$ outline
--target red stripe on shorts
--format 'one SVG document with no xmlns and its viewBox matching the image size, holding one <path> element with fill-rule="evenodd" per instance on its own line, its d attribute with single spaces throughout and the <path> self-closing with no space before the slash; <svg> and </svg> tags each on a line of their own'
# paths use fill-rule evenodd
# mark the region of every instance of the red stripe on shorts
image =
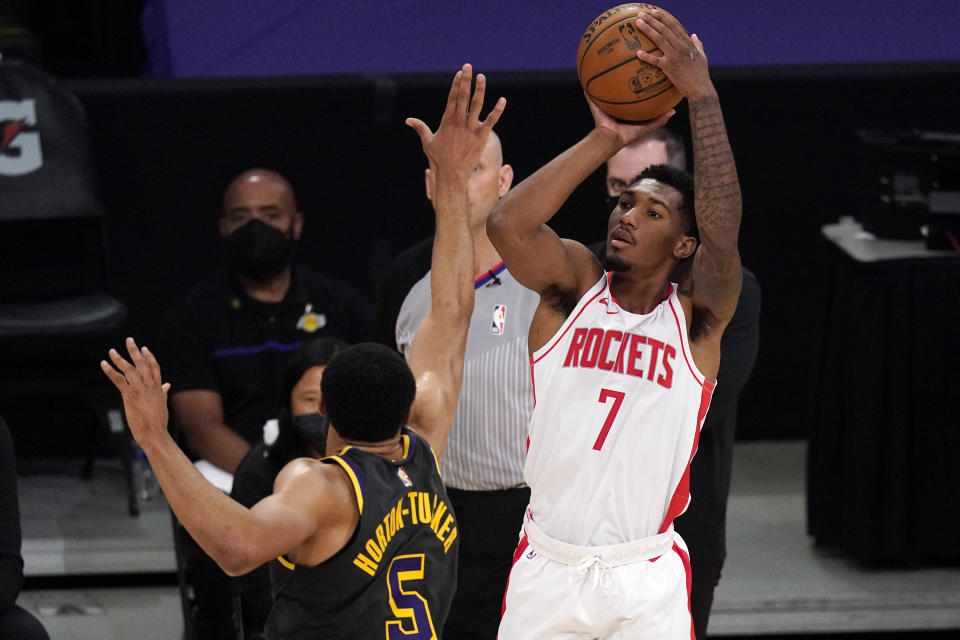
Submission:
<svg viewBox="0 0 960 640">
<path fill-rule="evenodd" d="M 690 636 L 691 640 L 696 640 L 696 637 L 693 625 L 690 596 L 692 584 L 692 571 L 688 554 L 678 544 L 673 543 L 673 549 L 680 557 L 683 565 L 686 577 L 687 608 L 690 615 Z"/>
<path fill-rule="evenodd" d="M 528 542 L 526 534 L 524 533 L 519 542 L 514 554 L 511 566 L 511 572 L 512 574 L 512 569 L 523 555 L 528 547 Z M 506 605 L 506 594 L 509 587 L 509 573 L 504 592 L 501 613 L 501 618 L 505 611 Z"/>
</svg>

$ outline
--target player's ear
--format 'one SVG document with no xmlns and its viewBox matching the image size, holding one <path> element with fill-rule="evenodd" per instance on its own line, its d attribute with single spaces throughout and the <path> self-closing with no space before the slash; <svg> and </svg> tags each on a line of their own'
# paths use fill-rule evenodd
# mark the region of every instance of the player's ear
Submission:
<svg viewBox="0 0 960 640">
<path fill-rule="evenodd" d="M 431 172 L 429 168 L 427 168 L 424 173 L 425 183 L 425 189 L 427 198 L 432 201 L 432 197 L 433 187 L 434 180 Z"/>
<path fill-rule="evenodd" d="M 675 246 L 674 253 L 674 257 L 680 260 L 687 258 L 693 254 L 697 247 L 697 240 L 692 236 L 682 235 Z"/>
<path fill-rule="evenodd" d="M 505 164 L 500 168 L 499 175 L 499 185 L 498 194 L 500 198 L 504 197 L 511 187 L 514 179 L 514 172 L 511 165 Z"/>
</svg>

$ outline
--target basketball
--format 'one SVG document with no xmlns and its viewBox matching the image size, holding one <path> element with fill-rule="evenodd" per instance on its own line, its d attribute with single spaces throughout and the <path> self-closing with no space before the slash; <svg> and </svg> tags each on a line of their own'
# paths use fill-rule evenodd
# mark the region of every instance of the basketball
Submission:
<svg viewBox="0 0 960 640">
<path fill-rule="evenodd" d="M 577 70 L 580 83 L 590 100 L 606 113 L 618 119 L 630 121 L 646 120 L 660 116 L 674 107 L 683 97 L 659 68 L 639 60 L 635 52 L 640 49 L 655 55 L 663 54 L 636 25 L 635 18 L 639 12 L 649 13 L 656 9 L 669 16 L 667 11 L 648 3 L 628 3 L 611 8 L 593 20 L 582 36 L 577 53 Z"/>
</svg>

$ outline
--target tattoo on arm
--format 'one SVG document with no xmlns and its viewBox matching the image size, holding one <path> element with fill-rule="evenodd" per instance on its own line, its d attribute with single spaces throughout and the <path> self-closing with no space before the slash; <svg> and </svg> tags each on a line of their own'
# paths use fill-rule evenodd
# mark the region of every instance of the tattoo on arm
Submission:
<svg viewBox="0 0 960 640">
<path fill-rule="evenodd" d="M 741 193 L 732 151 L 728 140 L 718 97 L 711 96 L 690 104 L 690 114 L 694 155 L 694 172 L 696 213 L 700 231 L 705 243 L 721 252 L 735 250 L 742 206 Z"/>
</svg>

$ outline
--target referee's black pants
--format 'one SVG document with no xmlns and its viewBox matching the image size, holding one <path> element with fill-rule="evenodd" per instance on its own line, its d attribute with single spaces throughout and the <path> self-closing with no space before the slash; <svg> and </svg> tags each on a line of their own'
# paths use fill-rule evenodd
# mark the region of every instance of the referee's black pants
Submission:
<svg viewBox="0 0 960 640">
<path fill-rule="evenodd" d="M 443 633 L 444 640 L 492 640 L 496 638 L 501 615 L 504 592 L 523 522 L 523 515 L 529 502 L 530 489 L 520 488 L 492 491 L 468 491 L 446 488 L 456 516 L 460 541 L 457 589 Z"/>
</svg>

